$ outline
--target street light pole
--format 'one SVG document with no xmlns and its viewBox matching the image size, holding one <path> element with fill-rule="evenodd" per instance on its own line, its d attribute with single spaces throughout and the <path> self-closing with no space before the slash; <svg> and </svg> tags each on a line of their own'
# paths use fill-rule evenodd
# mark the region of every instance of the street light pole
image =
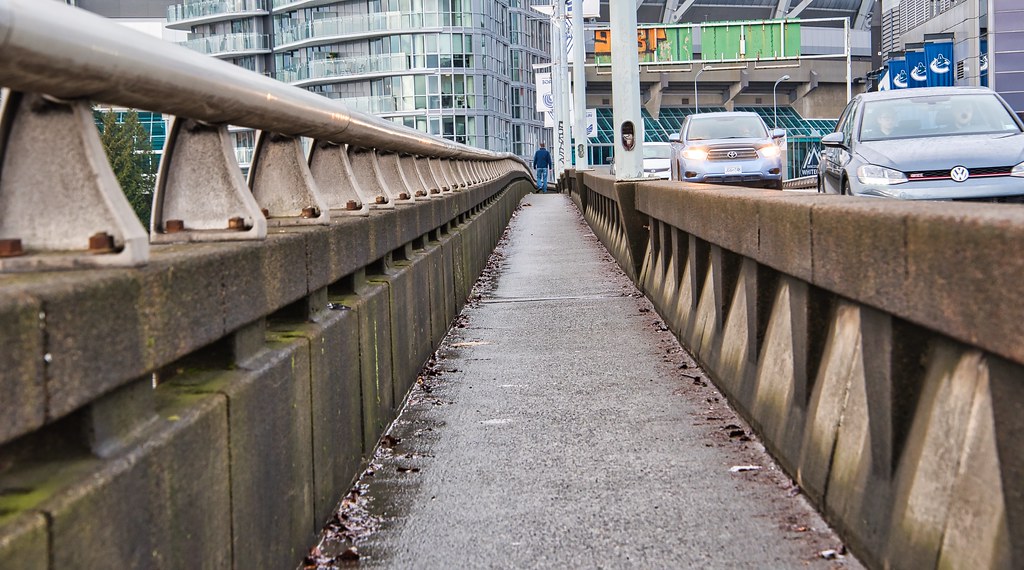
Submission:
<svg viewBox="0 0 1024 570">
<path fill-rule="evenodd" d="M 583 9 L 581 0 L 572 0 L 573 72 L 573 98 L 575 109 L 575 120 L 572 133 L 575 135 L 576 171 L 589 170 L 587 151 L 588 141 L 586 110 L 585 40 L 584 36 Z"/>
<path fill-rule="evenodd" d="M 694 94 L 695 114 L 699 114 L 699 110 L 698 87 L 698 81 L 699 77 L 706 69 L 702 67 L 697 73 L 694 80 Z"/>
<path fill-rule="evenodd" d="M 558 107 L 558 111 L 556 123 L 556 135 L 560 140 L 559 153 L 556 159 L 560 165 L 559 176 L 571 167 L 572 155 L 572 134 L 570 110 L 570 90 L 571 86 L 568 70 L 567 37 L 567 22 L 565 6 L 565 0 L 557 0 L 556 4 L 555 17 L 559 32 L 558 50 L 559 50 L 557 67 L 553 67 L 552 72 L 558 75 L 560 87 L 559 96 L 555 102 Z"/>
<path fill-rule="evenodd" d="M 560 114 L 561 89 L 565 88 L 561 84 L 561 77 L 558 71 L 559 58 L 564 56 L 564 37 L 558 23 L 557 10 L 553 9 L 549 19 L 551 35 L 550 49 L 551 53 L 551 66 L 550 70 L 552 103 L 552 137 L 553 141 L 552 156 L 552 166 L 551 170 L 552 180 L 557 182 L 561 174 L 561 170 L 564 164 L 559 158 L 564 155 L 563 139 L 560 132 L 560 126 L 564 119 Z"/>
<path fill-rule="evenodd" d="M 774 124 L 773 128 L 778 128 L 777 119 L 776 91 L 777 86 L 780 82 L 785 81 L 790 79 L 790 76 L 788 75 L 784 75 L 777 80 L 773 86 L 773 106 Z"/>
<path fill-rule="evenodd" d="M 642 146 L 644 139 L 644 125 L 641 112 L 636 4 L 631 0 L 616 0 L 608 4 L 610 21 L 612 72 L 614 79 L 612 88 L 613 102 L 615 180 L 619 181 L 643 178 Z"/>
</svg>

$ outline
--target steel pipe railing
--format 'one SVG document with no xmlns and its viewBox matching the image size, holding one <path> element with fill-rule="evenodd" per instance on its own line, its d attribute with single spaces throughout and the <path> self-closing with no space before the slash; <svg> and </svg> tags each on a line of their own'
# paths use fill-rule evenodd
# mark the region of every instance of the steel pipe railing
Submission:
<svg viewBox="0 0 1024 570">
<path fill-rule="evenodd" d="M 514 156 L 468 147 L 355 111 L 338 102 L 146 35 L 80 9 L 60 3 L 31 0 L 0 0 L 0 84 L 15 91 L 39 92 L 63 99 L 86 99 L 109 104 L 161 112 L 214 124 L 231 124 L 293 136 L 301 136 L 393 152 L 443 158 L 494 160 Z"/>
<path fill-rule="evenodd" d="M 466 173 L 458 187 L 493 180 L 506 173 L 503 164 L 517 164 L 516 170 L 530 178 L 530 167 L 518 156 L 473 148 L 368 115 L 335 101 L 120 26 L 107 19 L 61 3 L 26 0 L 0 0 L 0 86 L 10 90 L 0 124 L 0 271 L 136 265 L 147 263 L 149 243 L 264 239 L 268 225 L 329 224 L 332 215 L 368 215 L 369 210 L 429 199 L 456 185 L 433 172 L 431 158 Z M 135 218 L 114 179 L 92 121 L 90 101 L 174 115 L 155 188 L 149 237 Z M 263 151 L 252 158 L 248 181 L 243 179 L 231 151 L 227 125 L 259 129 Z M 350 172 L 340 183 L 318 185 L 298 137 L 313 138 L 317 144 L 342 146 L 320 158 L 340 163 L 317 165 L 318 173 Z M 41 227 L 31 213 L 42 205 L 51 212 L 49 227 Z M 348 159 L 356 156 L 364 169 L 357 174 Z"/>
</svg>

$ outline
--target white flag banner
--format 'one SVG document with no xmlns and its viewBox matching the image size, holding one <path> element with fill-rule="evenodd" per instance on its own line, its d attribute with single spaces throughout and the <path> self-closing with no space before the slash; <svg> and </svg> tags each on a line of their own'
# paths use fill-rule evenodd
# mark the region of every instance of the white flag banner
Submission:
<svg viewBox="0 0 1024 570">
<path fill-rule="evenodd" d="M 598 127 L 597 122 L 596 109 L 586 109 L 586 121 L 587 125 L 586 130 L 588 138 L 594 138 L 598 136 Z"/>
<path fill-rule="evenodd" d="M 537 112 L 551 113 L 554 109 L 554 104 L 552 92 L 551 77 L 551 73 L 535 73 L 536 89 L 536 99 L 535 103 Z"/>
<path fill-rule="evenodd" d="M 564 24 L 566 43 L 566 53 L 570 62 L 572 60 L 574 43 L 572 20 L 574 0 L 565 0 L 565 20 Z"/>
<path fill-rule="evenodd" d="M 580 0 L 565 0 L 565 6 L 564 12 L 565 16 L 564 27 L 565 25 L 566 51 L 567 55 L 572 56 L 574 43 L 572 28 L 572 17 L 575 3 Z M 599 0 L 582 0 L 583 18 L 600 18 L 600 4 Z M 532 8 L 554 19 L 554 5 L 534 5 Z M 553 20 L 552 25 L 556 25 Z"/>
<path fill-rule="evenodd" d="M 544 128 L 554 128 L 555 124 L 553 112 L 548 111 L 543 112 L 544 118 Z"/>
</svg>

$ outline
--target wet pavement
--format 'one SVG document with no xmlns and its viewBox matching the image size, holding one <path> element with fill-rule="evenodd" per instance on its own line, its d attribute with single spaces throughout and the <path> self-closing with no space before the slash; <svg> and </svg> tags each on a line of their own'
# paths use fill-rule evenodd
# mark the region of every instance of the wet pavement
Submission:
<svg viewBox="0 0 1024 570">
<path fill-rule="evenodd" d="M 744 422 L 738 419 L 596 239 L 566 195 L 527 196 L 457 324 L 431 361 L 375 457 L 308 561 L 308 567 L 439 568 L 861 568 L 791 482 L 771 461 Z"/>
</svg>

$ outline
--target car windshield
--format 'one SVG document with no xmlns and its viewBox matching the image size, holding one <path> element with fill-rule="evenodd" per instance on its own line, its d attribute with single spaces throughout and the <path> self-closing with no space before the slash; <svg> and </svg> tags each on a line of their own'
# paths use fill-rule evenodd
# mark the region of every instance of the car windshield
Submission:
<svg viewBox="0 0 1024 570">
<path fill-rule="evenodd" d="M 643 146 L 643 158 L 663 159 L 667 159 L 671 157 L 671 149 L 670 145 L 664 144 L 657 144 L 645 143 Z"/>
<path fill-rule="evenodd" d="M 767 138 L 767 133 L 763 124 L 758 116 L 745 116 L 741 115 L 723 117 L 719 116 L 695 119 L 691 120 L 687 135 L 687 140 L 701 140 L 739 138 Z"/>
<path fill-rule="evenodd" d="M 860 140 L 866 141 L 988 133 L 1020 133 L 1020 128 L 1007 110 L 995 96 L 990 94 L 965 94 L 960 95 L 910 97 L 868 102 L 864 104 L 863 119 L 861 123 Z"/>
</svg>

